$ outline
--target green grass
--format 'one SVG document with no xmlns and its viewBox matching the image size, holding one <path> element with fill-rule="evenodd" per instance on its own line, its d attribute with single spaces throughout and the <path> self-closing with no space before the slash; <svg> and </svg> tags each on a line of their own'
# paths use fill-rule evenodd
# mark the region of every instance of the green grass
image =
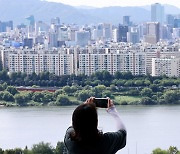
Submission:
<svg viewBox="0 0 180 154">
<path fill-rule="evenodd" d="M 141 100 L 141 97 L 139 96 L 115 96 L 115 100 L 114 98 L 115 102 L 118 102 L 116 103 L 121 104 L 123 102 L 127 102 L 127 104 L 132 104 L 133 102 L 137 102 Z"/>
</svg>

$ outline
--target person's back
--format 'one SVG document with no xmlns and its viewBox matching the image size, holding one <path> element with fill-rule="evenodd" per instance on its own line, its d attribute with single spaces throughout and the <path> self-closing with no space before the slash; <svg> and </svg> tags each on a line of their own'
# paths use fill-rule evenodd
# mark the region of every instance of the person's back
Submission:
<svg viewBox="0 0 180 154">
<path fill-rule="evenodd" d="M 108 107 L 108 113 L 109 113 L 115 118 L 117 122 L 118 130 L 115 132 L 110 132 L 104 133 L 104 134 L 97 130 L 97 114 L 96 107 L 92 104 L 92 100 L 89 99 L 89 102 L 79 106 L 74 112 L 73 115 L 74 119 L 73 120 L 73 127 L 70 127 L 67 129 L 64 141 L 68 154 L 113 154 L 124 147 L 125 147 L 126 143 L 126 130 L 124 126 L 119 117 L 118 113 L 115 108 L 115 107 L 112 102 L 112 101 L 109 100 Z M 93 118 L 94 111 L 96 111 L 96 114 Z M 96 125 L 96 129 L 92 126 L 92 125 Z M 91 111 L 89 110 L 94 110 L 92 115 Z M 93 131 L 92 130 L 94 129 L 94 133 L 92 133 Z M 84 113 L 88 113 L 88 115 L 86 114 Z M 78 126 L 76 125 L 78 122 Z"/>
</svg>

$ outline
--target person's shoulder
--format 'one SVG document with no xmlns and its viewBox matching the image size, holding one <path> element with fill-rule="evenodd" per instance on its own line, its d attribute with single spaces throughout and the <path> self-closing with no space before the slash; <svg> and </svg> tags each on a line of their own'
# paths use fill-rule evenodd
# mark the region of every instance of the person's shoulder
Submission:
<svg viewBox="0 0 180 154">
<path fill-rule="evenodd" d="M 115 132 L 107 132 L 103 134 L 103 138 L 110 138 L 108 139 L 115 138 L 123 138 L 127 136 L 127 134 L 126 130 L 122 130 L 124 129 L 120 130 L 119 130 Z"/>
<path fill-rule="evenodd" d="M 70 138 L 72 133 L 74 132 L 74 129 L 71 125 L 70 127 L 68 127 L 67 131 L 66 129 L 65 139 L 69 139 Z"/>
<path fill-rule="evenodd" d="M 68 126 L 68 130 L 67 128 L 66 133 L 68 133 L 74 131 L 74 129 L 71 125 L 69 128 Z"/>
</svg>

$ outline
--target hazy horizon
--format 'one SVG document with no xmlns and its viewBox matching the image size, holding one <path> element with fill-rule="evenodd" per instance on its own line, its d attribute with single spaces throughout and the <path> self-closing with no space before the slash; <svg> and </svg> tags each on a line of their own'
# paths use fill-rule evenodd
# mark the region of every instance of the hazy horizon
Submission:
<svg viewBox="0 0 180 154">
<path fill-rule="evenodd" d="M 164 4 L 173 5 L 179 8 L 180 8 L 180 1 L 174 0 L 150 0 L 148 1 L 136 0 L 130 1 L 132 0 L 120 0 L 122 1 L 114 0 L 110 0 L 112 1 L 106 0 L 98 0 L 100 1 L 94 0 L 85 0 L 87 1 L 83 0 L 75 0 L 77 1 L 69 0 L 46 0 L 44 1 L 54 2 L 58 2 L 69 5 L 74 6 L 85 6 L 101 8 L 101 7 L 116 6 L 139 6 L 150 5 L 154 3 L 159 3 Z"/>
</svg>

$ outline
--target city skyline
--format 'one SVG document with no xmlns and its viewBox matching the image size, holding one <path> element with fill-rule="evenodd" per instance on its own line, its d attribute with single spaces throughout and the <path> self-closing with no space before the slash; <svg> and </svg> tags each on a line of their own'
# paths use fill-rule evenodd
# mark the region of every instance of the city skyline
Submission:
<svg viewBox="0 0 180 154">
<path fill-rule="evenodd" d="M 132 0 L 120 0 L 122 1 L 114 0 L 109 1 L 107 0 L 102 0 L 104 1 L 100 0 L 101 1 L 91 0 L 92 1 L 88 0 L 84 1 L 85 0 L 75 0 L 77 1 L 69 0 L 46 0 L 44 1 L 54 2 L 58 2 L 63 3 L 68 5 L 77 6 L 87 6 L 101 8 L 101 7 L 116 6 L 139 6 L 150 5 L 154 3 L 158 3 L 165 4 L 173 5 L 179 8 L 180 8 L 180 1 L 174 0 L 150 0 L 148 1 L 136 0 L 130 1 Z"/>
</svg>

